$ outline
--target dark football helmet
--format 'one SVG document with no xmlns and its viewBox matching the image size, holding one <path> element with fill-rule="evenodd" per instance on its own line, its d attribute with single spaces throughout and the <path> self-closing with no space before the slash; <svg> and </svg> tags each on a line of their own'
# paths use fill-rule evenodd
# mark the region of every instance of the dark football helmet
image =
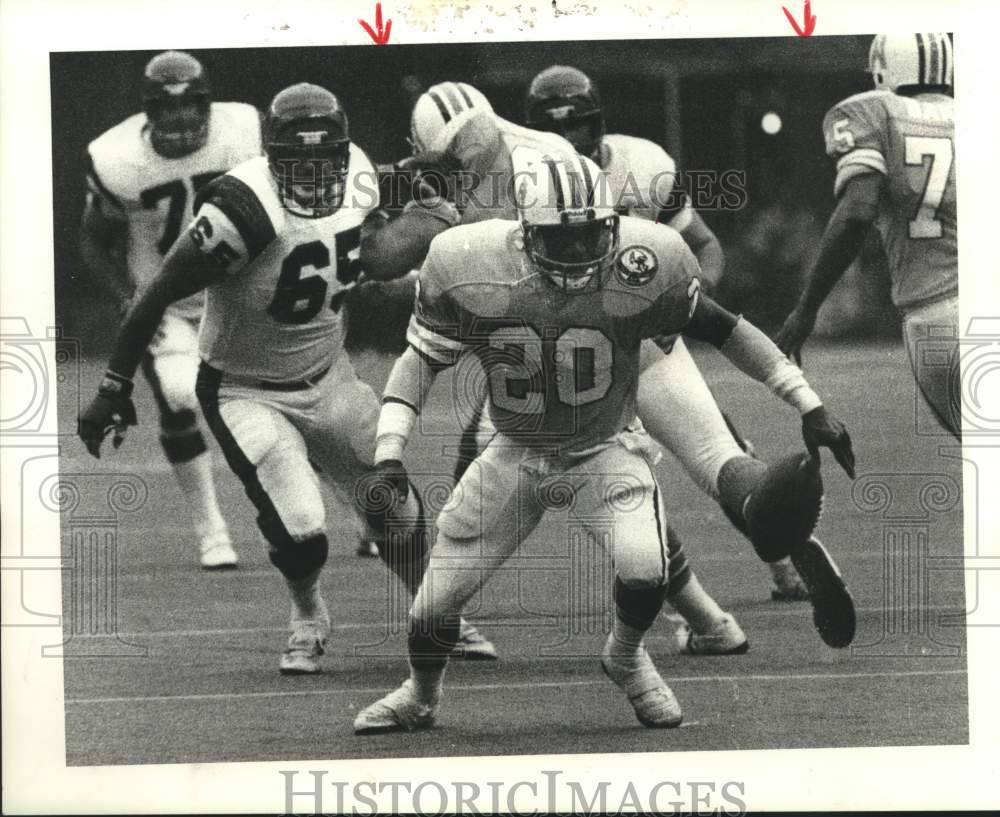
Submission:
<svg viewBox="0 0 1000 817">
<path fill-rule="evenodd" d="M 177 51 L 166 51 L 153 58 L 146 66 L 142 82 L 142 103 L 149 123 L 151 144 L 156 152 L 166 158 L 179 158 L 199 150 L 207 140 L 209 132 L 211 105 L 210 87 L 206 73 L 200 62 L 188 53 Z"/>
<path fill-rule="evenodd" d="M 299 83 L 283 90 L 273 99 L 267 114 L 264 130 L 264 145 L 271 172 L 279 187 L 285 206 L 295 214 L 315 218 L 328 216 L 341 207 L 345 198 L 350 146 L 347 116 L 337 97 L 322 87 L 307 83 Z"/>
<path fill-rule="evenodd" d="M 605 123 L 599 94 L 596 86 L 588 76 L 576 68 L 556 65 L 545 69 L 533 79 L 526 94 L 525 109 L 525 120 L 528 127 L 538 130 L 558 133 L 568 139 L 580 153 L 600 164 L 600 150 L 605 131 Z"/>
</svg>

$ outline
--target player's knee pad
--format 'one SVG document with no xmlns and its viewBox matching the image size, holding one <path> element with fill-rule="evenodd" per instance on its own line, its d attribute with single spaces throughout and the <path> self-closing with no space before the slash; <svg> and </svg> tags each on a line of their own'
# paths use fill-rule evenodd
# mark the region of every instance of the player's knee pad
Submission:
<svg viewBox="0 0 1000 817">
<path fill-rule="evenodd" d="M 667 526 L 667 547 L 668 563 L 666 596 L 673 596 L 682 591 L 692 577 L 692 572 L 684 551 L 682 542 L 673 529 Z"/>
<path fill-rule="evenodd" d="M 168 461 L 175 463 L 187 462 L 204 453 L 207 449 L 206 441 L 198 425 L 197 413 L 187 408 L 176 412 L 165 407 L 160 413 L 160 426 L 161 430 L 160 441 Z"/>
<path fill-rule="evenodd" d="M 411 665 L 416 669 L 433 670 L 443 668 L 459 637 L 460 619 L 457 614 L 431 615 L 423 617 L 410 615 L 408 630 L 408 647 Z"/>
<path fill-rule="evenodd" d="M 268 555 L 271 562 L 286 578 L 294 580 L 303 578 L 318 570 L 325 564 L 328 556 L 328 540 L 325 534 L 321 533 L 296 541 L 290 537 L 282 538 L 274 536 L 274 531 L 265 531 L 262 524 L 261 529 L 268 541 Z"/>
<path fill-rule="evenodd" d="M 650 628 L 661 610 L 669 588 L 666 583 L 627 582 L 617 575 L 614 582 L 614 599 L 618 618 L 625 624 L 638 630 L 644 631 Z"/>
</svg>

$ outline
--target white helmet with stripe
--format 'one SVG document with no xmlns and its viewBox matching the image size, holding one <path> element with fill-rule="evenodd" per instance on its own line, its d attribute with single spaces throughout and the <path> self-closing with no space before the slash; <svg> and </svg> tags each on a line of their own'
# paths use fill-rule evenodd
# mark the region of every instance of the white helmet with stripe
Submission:
<svg viewBox="0 0 1000 817">
<path fill-rule="evenodd" d="M 613 263 L 618 248 L 619 218 L 611 205 L 607 176 L 591 159 L 576 154 L 573 158 L 555 158 L 543 154 L 538 162 L 513 177 L 515 201 L 522 230 L 525 251 L 531 260 L 549 279 L 568 292 L 585 290 L 593 280 L 599 281 Z"/>
<path fill-rule="evenodd" d="M 418 156 L 438 156 L 448 149 L 461 129 L 471 120 L 483 114 L 493 115 L 492 106 L 483 94 L 470 85 L 459 82 L 444 82 L 433 86 L 420 96 L 414 107 L 411 119 L 411 138 L 414 154 Z"/>
<path fill-rule="evenodd" d="M 869 54 L 869 70 L 873 77 L 876 89 L 894 91 L 903 86 L 923 87 L 932 86 L 953 86 L 953 46 L 947 33 L 917 33 L 913 34 L 879 34 L 873 40 Z"/>
</svg>

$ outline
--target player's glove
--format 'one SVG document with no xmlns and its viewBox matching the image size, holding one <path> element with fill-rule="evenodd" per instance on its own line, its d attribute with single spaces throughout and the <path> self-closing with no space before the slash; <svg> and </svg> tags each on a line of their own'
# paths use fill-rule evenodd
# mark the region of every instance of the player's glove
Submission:
<svg viewBox="0 0 1000 817">
<path fill-rule="evenodd" d="M 799 306 L 790 313 L 774 339 L 775 343 L 784 354 L 801 366 L 801 349 L 805 341 L 813 331 L 816 319 L 816 313 L 806 310 Z"/>
<path fill-rule="evenodd" d="M 832 452 L 836 460 L 851 479 L 855 478 L 855 458 L 850 437 L 844 425 L 834 417 L 821 405 L 802 416 L 802 429 L 804 441 L 812 457 L 819 462 L 819 446 L 828 447 Z"/>
<path fill-rule="evenodd" d="M 403 506 L 409 495 L 409 480 L 405 467 L 400 460 L 387 459 L 376 463 L 372 472 L 365 477 L 362 483 L 359 499 L 369 524 L 377 531 L 385 524 L 386 517 Z"/>
<path fill-rule="evenodd" d="M 101 444 L 109 432 L 114 431 L 113 445 L 115 449 L 119 448 L 129 427 L 137 424 L 136 412 L 131 397 L 133 386 L 133 380 L 108 370 L 98 389 L 98 393 L 87 407 L 79 414 L 77 433 L 86 446 L 90 454 L 99 459 Z"/>
</svg>

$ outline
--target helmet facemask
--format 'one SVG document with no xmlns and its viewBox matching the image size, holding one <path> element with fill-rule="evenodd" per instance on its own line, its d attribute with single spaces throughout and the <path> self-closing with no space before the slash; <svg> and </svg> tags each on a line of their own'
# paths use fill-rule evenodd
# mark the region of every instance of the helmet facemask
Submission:
<svg viewBox="0 0 1000 817">
<path fill-rule="evenodd" d="M 605 273 L 613 262 L 619 244 L 619 220 L 616 214 L 596 218 L 592 209 L 581 217 L 572 217 L 565 212 L 563 224 L 531 224 L 523 220 L 522 229 L 526 251 L 533 262 L 551 282 L 567 293 L 577 293 L 599 287 Z"/>
<path fill-rule="evenodd" d="M 269 167 L 279 187 L 284 205 L 297 215 L 318 218 L 329 216 L 342 207 L 345 201 L 347 174 L 350 156 L 350 141 L 346 138 L 329 138 L 336 125 L 330 125 L 327 131 L 320 130 L 320 123 L 310 122 L 300 128 L 293 128 L 280 135 L 277 140 L 268 144 Z"/>
<path fill-rule="evenodd" d="M 180 158 L 199 150 L 207 141 L 210 122 L 210 100 L 207 92 L 185 92 L 174 96 L 164 93 L 145 99 L 144 106 L 150 128 L 150 141 L 155 151 L 166 158 Z"/>
<path fill-rule="evenodd" d="M 605 126 L 603 114 L 600 110 L 577 113 L 572 105 L 564 104 L 550 107 L 529 122 L 529 126 L 537 130 L 555 133 L 567 139 L 581 155 L 587 156 L 599 164 L 601 147 L 605 133 Z"/>
</svg>

